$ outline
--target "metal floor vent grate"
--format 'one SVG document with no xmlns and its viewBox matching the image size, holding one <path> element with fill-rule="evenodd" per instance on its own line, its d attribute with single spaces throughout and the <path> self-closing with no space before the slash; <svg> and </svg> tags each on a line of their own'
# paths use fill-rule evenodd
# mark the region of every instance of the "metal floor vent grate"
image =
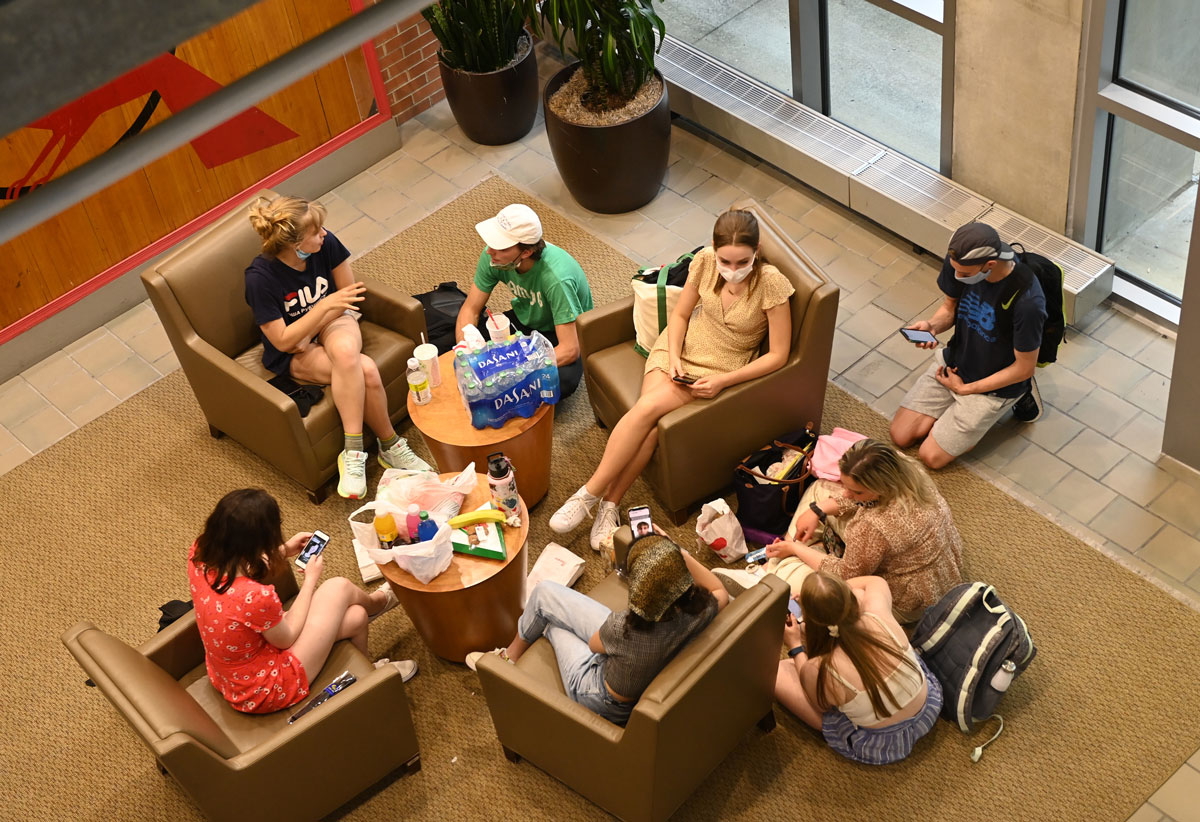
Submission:
<svg viewBox="0 0 1200 822">
<path fill-rule="evenodd" d="M 907 157 L 889 151 L 855 176 L 857 181 L 870 186 L 900 203 L 907 205 L 931 219 L 939 221 L 953 230 L 976 217 L 991 205 L 989 201 L 948 180 Z M 939 249 L 929 249 L 936 253 Z"/>
<path fill-rule="evenodd" d="M 853 131 L 807 108 L 792 98 L 766 86 L 714 60 L 702 52 L 668 37 L 663 43 L 656 64 L 668 82 L 733 117 L 768 133 L 775 139 L 827 167 L 838 171 L 840 177 L 845 178 L 868 164 L 882 152 L 881 147 Z M 829 195 L 845 203 L 847 198 L 844 182 Z"/>
</svg>

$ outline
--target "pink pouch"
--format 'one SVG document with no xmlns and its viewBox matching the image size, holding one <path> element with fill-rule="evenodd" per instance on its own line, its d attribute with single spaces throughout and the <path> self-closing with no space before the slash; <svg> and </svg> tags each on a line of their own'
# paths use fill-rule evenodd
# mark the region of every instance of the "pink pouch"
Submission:
<svg viewBox="0 0 1200 822">
<path fill-rule="evenodd" d="M 840 428 L 834 428 L 830 434 L 818 436 L 811 462 L 812 472 L 816 477 L 836 482 L 841 480 L 840 470 L 838 465 L 841 457 L 850 446 L 857 442 L 868 438 L 864 435 Z"/>
</svg>

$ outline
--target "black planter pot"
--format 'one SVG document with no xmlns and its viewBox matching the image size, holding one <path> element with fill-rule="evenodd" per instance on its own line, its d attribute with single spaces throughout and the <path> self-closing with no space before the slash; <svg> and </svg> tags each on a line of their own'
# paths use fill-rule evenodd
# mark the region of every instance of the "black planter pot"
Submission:
<svg viewBox="0 0 1200 822">
<path fill-rule="evenodd" d="M 651 201 L 658 193 L 667 170 L 671 135 L 670 110 L 665 82 L 662 96 L 656 106 L 633 120 L 610 126 L 582 126 L 564 121 L 551 110 L 549 99 L 571 76 L 580 64 L 576 63 L 562 69 L 549 80 L 543 93 L 543 103 L 547 135 L 558 170 L 568 190 L 581 205 L 590 210 L 602 213 L 622 213 L 632 211 Z"/>
<path fill-rule="evenodd" d="M 462 71 L 448 67 L 439 56 L 439 68 L 448 103 L 463 133 L 476 143 L 487 145 L 500 145 L 518 141 L 531 130 L 537 111 L 538 74 L 535 53 L 531 41 L 527 55 L 516 64 L 493 72 L 479 73 Z"/>
</svg>

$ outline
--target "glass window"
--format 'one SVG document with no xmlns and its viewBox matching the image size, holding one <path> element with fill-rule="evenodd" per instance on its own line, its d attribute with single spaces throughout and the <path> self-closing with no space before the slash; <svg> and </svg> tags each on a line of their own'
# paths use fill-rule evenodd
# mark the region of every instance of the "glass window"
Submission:
<svg viewBox="0 0 1200 822">
<path fill-rule="evenodd" d="M 1123 0 L 1122 21 L 1118 77 L 1200 112 L 1200 39 L 1195 35 L 1200 23 L 1200 5 L 1194 0 Z"/>
<path fill-rule="evenodd" d="M 1115 260 L 1121 269 L 1178 299 L 1182 294 L 1200 166 L 1200 155 L 1173 141 L 1118 117 L 1113 117 L 1106 192 L 1103 207 L 1103 233 L 1100 251 Z"/>
<path fill-rule="evenodd" d="M 722 62 L 788 95 L 792 95 L 791 44 L 789 30 L 789 0 L 670 0 L 654 7 L 664 21 L 667 33 L 701 50 Z"/>
<path fill-rule="evenodd" d="M 872 4 L 869 0 L 827 0 L 827 7 L 830 115 L 839 121 L 936 170 L 940 162 L 942 47 L 941 36 Z"/>
</svg>

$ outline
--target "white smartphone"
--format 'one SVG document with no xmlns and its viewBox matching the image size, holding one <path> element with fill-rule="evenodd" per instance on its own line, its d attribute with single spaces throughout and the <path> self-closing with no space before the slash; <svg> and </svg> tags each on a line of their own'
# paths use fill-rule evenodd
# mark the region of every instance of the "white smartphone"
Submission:
<svg viewBox="0 0 1200 822">
<path fill-rule="evenodd" d="M 323 551 L 329 541 L 329 536 L 320 530 L 316 530 L 305 545 L 295 560 L 296 565 L 303 570 L 308 562 Z"/>
<path fill-rule="evenodd" d="M 628 509 L 628 515 L 629 523 L 635 539 L 639 537 L 648 535 L 654 532 L 653 530 L 649 506 L 639 506 Z"/>
</svg>

